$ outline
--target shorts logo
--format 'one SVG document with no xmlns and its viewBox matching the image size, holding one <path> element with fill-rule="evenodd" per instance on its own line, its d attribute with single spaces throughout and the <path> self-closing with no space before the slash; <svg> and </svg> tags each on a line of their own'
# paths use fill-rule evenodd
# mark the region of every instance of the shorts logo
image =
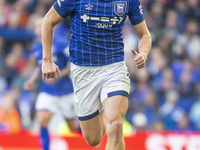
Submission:
<svg viewBox="0 0 200 150">
<path fill-rule="evenodd" d="M 126 12 L 127 6 L 127 2 L 123 1 L 125 2 L 121 1 L 115 1 L 114 4 L 114 12 L 119 16 L 121 16 L 125 14 Z"/>
<path fill-rule="evenodd" d="M 143 14 L 143 9 L 141 4 L 139 5 L 140 13 L 142 16 Z"/>
</svg>

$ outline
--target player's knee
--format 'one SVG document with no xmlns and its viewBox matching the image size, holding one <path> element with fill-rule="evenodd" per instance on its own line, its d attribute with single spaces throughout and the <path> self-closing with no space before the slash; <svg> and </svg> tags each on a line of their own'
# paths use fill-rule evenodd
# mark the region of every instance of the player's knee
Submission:
<svg viewBox="0 0 200 150">
<path fill-rule="evenodd" d="M 42 118 L 38 118 L 38 119 L 40 126 L 45 127 L 47 127 L 49 122 L 49 118 L 44 118 L 46 117 Z"/>
<path fill-rule="evenodd" d="M 40 111 L 38 112 L 37 113 L 37 119 L 40 125 L 40 126 L 45 127 L 47 126 L 51 118 L 52 114 L 50 112 L 46 111 Z"/>
<path fill-rule="evenodd" d="M 85 139 L 87 143 L 91 146 L 97 146 L 101 141 L 102 137 L 98 136 L 93 137 L 95 136 L 91 137 L 93 136 L 84 136 Z"/>
<path fill-rule="evenodd" d="M 106 129 L 107 133 L 108 136 L 112 137 L 113 141 L 114 140 L 122 139 L 121 138 L 123 135 L 123 122 L 121 121 L 115 121 L 111 122 L 108 124 Z"/>
</svg>

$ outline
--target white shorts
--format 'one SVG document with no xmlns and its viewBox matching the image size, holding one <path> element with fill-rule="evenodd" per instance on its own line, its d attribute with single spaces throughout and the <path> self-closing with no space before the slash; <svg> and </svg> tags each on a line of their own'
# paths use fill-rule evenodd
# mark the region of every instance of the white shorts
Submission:
<svg viewBox="0 0 200 150">
<path fill-rule="evenodd" d="M 130 90 L 130 83 L 129 74 L 126 66 L 124 61 L 120 62 L 108 65 L 95 67 L 82 66 L 78 66 L 74 64 L 71 64 L 71 68 L 72 80 L 74 87 L 75 97 L 75 101 L 77 105 L 78 115 L 80 121 L 82 121 L 90 119 L 98 115 L 99 113 L 102 109 L 102 103 L 106 98 L 117 95 L 123 95 L 127 97 L 128 97 Z"/>
<path fill-rule="evenodd" d="M 58 112 L 61 113 L 66 120 L 69 120 L 77 118 L 76 107 L 76 105 L 74 99 L 74 95 L 75 94 L 71 93 L 67 95 L 61 96 L 56 96 L 52 95 L 42 92 L 40 92 L 38 96 L 36 101 L 36 105 L 35 107 L 37 111 L 39 111 L 46 110 L 51 112 L 54 113 Z"/>
</svg>

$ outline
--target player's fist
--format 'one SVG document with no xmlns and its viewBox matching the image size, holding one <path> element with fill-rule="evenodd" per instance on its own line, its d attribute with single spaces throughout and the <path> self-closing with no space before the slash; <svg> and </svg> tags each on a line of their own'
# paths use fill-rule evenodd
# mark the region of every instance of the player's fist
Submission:
<svg viewBox="0 0 200 150">
<path fill-rule="evenodd" d="M 134 59 L 135 64 L 138 69 L 140 69 L 144 67 L 145 67 L 145 63 L 146 59 L 145 56 L 139 53 L 138 53 L 133 49 L 132 48 L 132 52 L 135 58 Z"/>
<path fill-rule="evenodd" d="M 51 78 L 56 79 L 56 74 L 59 78 L 60 74 L 60 72 L 59 68 L 54 62 L 48 61 L 43 61 L 42 66 L 42 77 L 44 84 L 45 82 L 45 78 L 50 79 Z"/>
</svg>

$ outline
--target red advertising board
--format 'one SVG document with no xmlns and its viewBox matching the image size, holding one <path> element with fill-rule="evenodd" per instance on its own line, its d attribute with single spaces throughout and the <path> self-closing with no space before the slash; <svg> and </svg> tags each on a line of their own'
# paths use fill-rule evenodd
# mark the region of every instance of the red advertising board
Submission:
<svg viewBox="0 0 200 150">
<path fill-rule="evenodd" d="M 127 150 L 200 150 L 200 133 L 183 133 L 167 132 L 163 133 L 147 132 L 137 132 L 132 135 L 133 136 L 125 137 L 126 149 Z M 25 132 L 24 133 L 18 134 L 0 134 L 0 150 L 41 150 L 38 136 Z M 103 150 L 105 149 L 106 141 L 106 137 L 105 135 L 100 145 L 95 147 L 90 147 L 85 141 L 82 136 L 78 135 L 77 136 L 71 137 L 64 137 L 52 136 L 51 139 L 51 150 L 94 150 L 92 149 L 99 150 Z"/>
</svg>

